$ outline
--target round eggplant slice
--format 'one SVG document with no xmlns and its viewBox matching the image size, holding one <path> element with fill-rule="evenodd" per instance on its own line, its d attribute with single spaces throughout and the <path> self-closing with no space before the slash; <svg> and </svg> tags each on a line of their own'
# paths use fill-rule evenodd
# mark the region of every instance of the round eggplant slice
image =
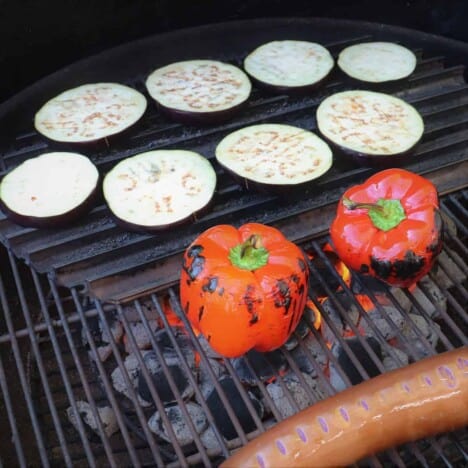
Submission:
<svg viewBox="0 0 468 468">
<path fill-rule="evenodd" d="M 238 111 L 247 100 L 251 91 L 251 84 L 249 79 L 243 71 L 233 65 L 211 60 L 191 60 L 171 64 L 155 70 L 147 79 L 146 86 L 149 93 L 163 111 L 175 120 L 190 124 L 214 123 L 228 119 Z"/>
<path fill-rule="evenodd" d="M 95 83 L 84 85 L 65 91 L 47 102 L 35 115 L 35 127 L 37 131 L 53 141 L 72 143 L 80 143 L 93 142 L 121 132 L 136 123 L 144 113 L 147 105 L 146 98 L 139 92 L 129 87 L 115 83 Z"/>
<path fill-rule="evenodd" d="M 156 231 L 173 226 L 189 219 L 195 214 L 208 206 L 214 194 L 216 183 L 216 174 L 209 161 L 202 156 L 194 152 L 181 150 L 157 150 L 139 154 L 121 161 L 105 177 L 103 183 L 103 193 L 109 207 L 119 224 L 127 229 L 139 231 Z"/>
<path fill-rule="evenodd" d="M 98 190 L 99 173 L 96 167 L 87 157 L 77 153 L 53 152 L 43 154 L 24 162 L 7 174 L 0 184 L 0 200 L 2 209 L 9 218 L 18 224 L 28 227 L 48 228 L 62 226 L 70 223 L 85 213 L 91 208 Z"/>
<path fill-rule="evenodd" d="M 385 166 L 403 163 L 422 137 L 424 130 L 424 124 L 421 116 L 415 108 L 402 100 L 386 94 L 368 91 L 345 91 L 333 95 L 322 101 L 317 110 L 317 123 L 320 133 L 331 143 L 360 164 L 366 165 Z"/>
<path fill-rule="evenodd" d="M 247 56 L 244 61 L 244 70 L 260 84 L 275 92 L 285 92 L 306 91 L 320 84 L 333 68 L 335 62 L 328 50 L 319 44 L 305 41 L 284 40 L 286 41 L 273 41 L 260 46 Z"/>
<path fill-rule="evenodd" d="M 227 135 L 218 145 L 216 149 L 216 158 L 221 165 L 236 178 L 244 181 L 247 187 L 253 187 L 262 191 L 281 192 L 300 187 L 319 177 L 329 170 L 332 164 L 332 152 L 327 144 L 320 138 L 311 132 L 293 126 L 277 124 L 261 124 L 244 128 Z"/>
<path fill-rule="evenodd" d="M 344 49 L 339 55 L 337 63 L 340 69 L 349 76 L 355 79 L 371 83 L 380 83 L 402 79 L 410 75 L 415 70 L 417 59 L 413 52 L 406 48 L 397 44 L 389 42 L 370 42 L 350 46 Z"/>
</svg>

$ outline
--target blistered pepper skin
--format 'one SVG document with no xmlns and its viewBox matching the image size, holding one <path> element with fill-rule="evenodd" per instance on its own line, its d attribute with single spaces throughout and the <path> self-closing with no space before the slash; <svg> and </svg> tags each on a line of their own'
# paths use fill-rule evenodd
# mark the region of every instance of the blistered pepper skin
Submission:
<svg viewBox="0 0 468 468">
<path fill-rule="evenodd" d="M 330 233 L 334 248 L 341 259 L 348 267 L 363 274 L 373 276 L 393 286 L 408 287 L 415 283 L 430 271 L 435 259 L 442 249 L 442 223 L 439 211 L 438 195 L 435 186 L 428 180 L 418 175 L 402 169 L 388 169 L 374 175 L 361 185 L 354 186 L 345 192 L 338 205 L 336 216 L 330 228 Z M 386 231 L 375 226 L 372 221 L 366 208 L 348 208 L 346 202 L 362 205 L 376 204 L 380 200 L 399 200 L 406 216 L 398 225 Z"/>
<path fill-rule="evenodd" d="M 180 297 L 182 306 L 193 327 L 204 335 L 214 350 L 226 357 L 238 357 L 253 349 L 262 352 L 272 351 L 284 344 L 297 325 L 304 309 L 307 297 L 308 269 L 303 253 L 296 245 L 286 239 L 281 232 L 274 228 L 255 223 L 249 223 L 237 228 L 227 225 L 219 225 L 205 231 L 189 246 L 184 255 L 180 284 Z M 229 257 L 229 252 L 235 247 L 255 236 L 268 253 L 267 264 L 251 271 L 234 266 Z"/>
</svg>

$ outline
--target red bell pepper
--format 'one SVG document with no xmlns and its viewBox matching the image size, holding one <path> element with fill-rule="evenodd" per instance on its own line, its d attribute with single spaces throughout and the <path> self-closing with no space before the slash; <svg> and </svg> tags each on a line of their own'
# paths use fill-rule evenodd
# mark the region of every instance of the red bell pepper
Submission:
<svg viewBox="0 0 468 468">
<path fill-rule="evenodd" d="M 391 285 L 403 287 L 407 287 L 416 282 L 429 272 L 436 257 L 442 249 L 442 220 L 439 212 L 438 195 L 435 186 L 428 180 L 418 175 L 402 169 L 388 169 L 375 174 L 361 185 L 354 186 L 345 192 L 338 205 L 336 217 L 332 223 L 330 231 L 332 241 L 338 255 L 348 267 L 358 272 L 376 277 Z"/>
<path fill-rule="evenodd" d="M 204 335 L 214 350 L 226 357 L 238 357 L 252 349 L 262 352 L 272 351 L 284 344 L 299 322 L 307 300 L 308 268 L 303 252 L 294 244 L 286 239 L 280 231 L 275 228 L 255 223 L 248 223 L 238 229 L 229 225 L 221 225 L 210 228 L 199 236 L 185 252 L 180 284 L 180 299 L 185 312 L 192 325 Z"/>
</svg>

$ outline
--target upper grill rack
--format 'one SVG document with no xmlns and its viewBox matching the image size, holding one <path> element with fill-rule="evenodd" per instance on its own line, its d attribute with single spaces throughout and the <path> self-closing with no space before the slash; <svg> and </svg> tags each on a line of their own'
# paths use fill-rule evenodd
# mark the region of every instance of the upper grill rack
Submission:
<svg viewBox="0 0 468 468">
<path fill-rule="evenodd" d="M 0 241 L 36 271 L 53 274 L 59 283 L 68 287 L 87 287 L 91 293 L 108 300 L 110 294 L 100 286 L 108 280 L 131 278 L 130 292 L 168 287 L 175 279 L 167 275 L 167 282 L 152 282 L 145 270 L 156 264 L 165 264 L 180 253 L 194 237 L 210 226 L 221 223 L 239 224 L 249 221 L 274 223 L 335 202 L 339 196 L 349 185 L 363 180 L 371 173 L 370 169 L 349 166 L 336 155 L 333 168 L 313 188 L 298 196 L 284 200 L 275 196 L 249 192 L 234 182 L 214 163 L 218 176 L 218 185 L 211 212 L 186 225 L 158 234 L 146 234 L 127 232 L 116 225 L 103 201 L 88 215 L 75 225 L 54 231 L 23 228 L 0 216 Z M 149 97 L 149 108 L 140 125 L 128 133 L 125 139 L 112 141 L 110 147 L 83 151 L 96 163 L 102 175 L 118 161 L 139 152 L 160 148 L 183 148 L 197 151 L 213 161 L 215 146 L 227 133 L 244 126 L 260 122 L 283 122 L 315 130 L 315 109 L 323 98 L 337 91 L 357 87 L 336 71 L 327 84 L 311 95 L 303 97 L 273 96 L 258 89 L 254 90 L 247 109 L 236 118 L 221 125 L 204 128 L 188 127 L 173 123 L 160 115 Z M 419 60 L 415 73 L 408 79 L 382 87 L 382 91 L 391 93 L 412 103 L 423 115 L 426 127 L 424 137 L 416 155 L 405 167 L 418 173 L 427 174 L 442 167 L 458 164 L 468 157 L 468 87 L 463 76 L 464 66 L 445 67 L 443 57 L 416 49 Z M 0 157 L 4 172 L 39 153 L 55 149 L 57 145 L 30 131 L 16 136 L 16 140 Z M 353 37 L 344 41 L 328 43 L 327 47 L 336 55 L 345 46 L 361 41 L 375 39 L 373 35 Z M 144 74 L 126 79 L 127 83 L 144 92 Z M 244 53 L 222 57 L 227 61 L 240 65 Z"/>
</svg>

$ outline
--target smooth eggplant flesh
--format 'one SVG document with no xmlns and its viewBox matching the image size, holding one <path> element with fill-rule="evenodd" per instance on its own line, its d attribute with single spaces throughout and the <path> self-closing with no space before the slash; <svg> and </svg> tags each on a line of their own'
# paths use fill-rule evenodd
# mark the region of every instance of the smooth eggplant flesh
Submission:
<svg viewBox="0 0 468 468">
<path fill-rule="evenodd" d="M 35 227 L 51 227 L 71 221 L 76 215 L 81 214 L 80 208 L 85 206 L 96 191 L 99 180 L 99 173 L 94 164 L 86 157 L 77 153 L 53 152 L 44 154 L 25 161 L 6 175 L 0 184 L 0 199 L 3 208 L 8 217 L 20 224 Z"/>
<path fill-rule="evenodd" d="M 333 156 L 330 147 L 320 138 L 311 132 L 294 126 L 278 124 L 261 124 L 243 128 L 228 135 L 219 143 L 216 149 L 216 158 L 221 165 L 239 177 L 261 184 L 275 186 L 288 186 L 306 183 L 318 178 L 331 168 Z"/>
<path fill-rule="evenodd" d="M 129 87 L 115 83 L 94 83 L 84 85 L 65 91 L 47 102 L 36 114 L 34 124 L 37 131 L 51 140 L 70 143 L 82 143 L 94 141 L 119 133 L 131 126 L 139 120 L 145 112 L 147 104 L 146 98 L 139 92 Z"/>
<path fill-rule="evenodd" d="M 251 91 L 251 84 L 249 79 L 243 71 L 233 65 L 213 60 L 192 60 L 173 63 L 158 69 L 149 75 L 146 81 L 146 87 L 151 97 L 166 110 L 198 114 L 219 112 L 234 108 L 247 101 Z"/>
<path fill-rule="evenodd" d="M 212 199 L 216 185 L 216 174 L 209 161 L 204 157 L 194 152 L 182 150 L 156 150 L 139 154 L 121 161 L 105 177 L 103 183 L 103 194 L 110 209 L 117 219 L 122 224 L 130 229 L 153 230 L 169 227 L 189 218 L 194 214 L 205 208 Z"/>
<path fill-rule="evenodd" d="M 326 48 L 316 43 L 304 41 L 286 40 L 282 41 L 275 41 L 264 44 L 257 48 L 244 59 L 244 68 L 248 74 L 260 82 L 277 88 L 293 88 L 308 87 L 321 81 L 327 76 L 334 66 L 333 58 Z"/>
<path fill-rule="evenodd" d="M 415 146 L 422 137 L 424 130 L 423 119 L 415 108 L 402 100 L 386 94 L 368 91 L 345 91 L 333 95 L 325 99 L 317 109 L 317 123 L 320 133 L 332 143 L 350 152 L 362 155 L 383 156 L 398 155 L 406 152 Z"/>
<path fill-rule="evenodd" d="M 370 42 L 353 45 L 346 48 L 340 53 L 337 62 L 340 69 L 349 76 L 355 79 L 372 83 L 379 83 L 402 79 L 410 75 L 414 71 L 417 61 L 416 57 L 412 51 L 400 45 L 389 42 Z"/>
</svg>

